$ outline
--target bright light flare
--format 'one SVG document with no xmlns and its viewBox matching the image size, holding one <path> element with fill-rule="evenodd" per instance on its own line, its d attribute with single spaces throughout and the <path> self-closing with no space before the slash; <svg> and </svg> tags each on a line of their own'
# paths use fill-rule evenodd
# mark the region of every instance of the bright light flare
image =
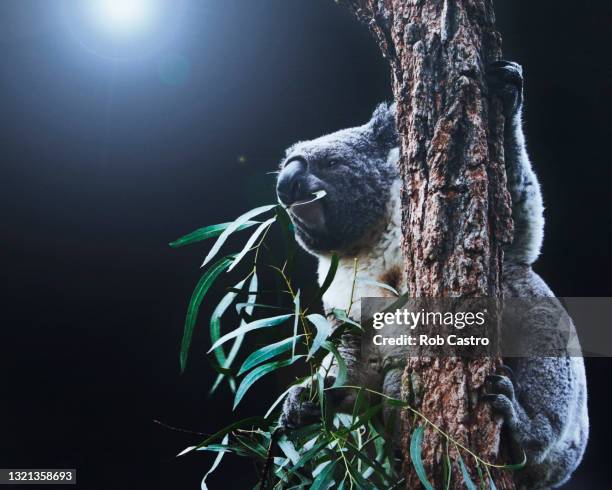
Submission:
<svg viewBox="0 0 612 490">
<path fill-rule="evenodd" d="M 91 0 L 91 13 L 99 27 L 111 33 L 119 35 L 137 35 L 142 34 L 153 26 L 157 11 L 157 0 Z"/>
<path fill-rule="evenodd" d="M 169 42 L 181 23 L 184 0 L 63 0 L 64 20 L 73 38 L 89 51 L 104 58 L 122 60 L 142 58 L 158 52 Z"/>
</svg>

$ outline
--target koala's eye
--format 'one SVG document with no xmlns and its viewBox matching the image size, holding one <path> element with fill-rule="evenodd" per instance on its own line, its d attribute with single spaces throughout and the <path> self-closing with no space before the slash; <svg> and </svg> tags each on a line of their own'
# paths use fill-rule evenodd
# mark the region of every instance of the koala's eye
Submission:
<svg viewBox="0 0 612 490">
<path fill-rule="evenodd" d="M 327 167 L 333 167 L 339 165 L 339 160 L 335 159 L 331 159 L 327 161 Z"/>
</svg>

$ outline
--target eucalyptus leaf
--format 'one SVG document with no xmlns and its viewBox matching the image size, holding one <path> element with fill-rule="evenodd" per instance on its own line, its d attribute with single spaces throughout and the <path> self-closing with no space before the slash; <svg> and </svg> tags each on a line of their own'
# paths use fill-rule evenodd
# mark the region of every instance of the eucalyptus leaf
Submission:
<svg viewBox="0 0 612 490">
<path fill-rule="evenodd" d="M 348 430 L 353 431 L 364 425 L 367 425 L 370 420 L 371 419 L 382 410 L 383 406 L 382 404 L 378 404 L 368 408 L 364 413 L 363 412 Z"/>
<path fill-rule="evenodd" d="M 300 201 L 289 206 L 286 208 L 288 209 L 305 205 L 316 201 L 325 197 L 327 194 L 325 190 L 321 190 L 314 192 L 311 194 L 315 197 L 309 200 Z"/>
<path fill-rule="evenodd" d="M 280 204 L 276 209 L 277 220 L 280 225 L 286 244 L 287 249 L 286 258 L 286 270 L 291 272 L 294 258 L 297 252 L 297 245 L 294 232 L 295 228 L 287 212 Z"/>
<path fill-rule="evenodd" d="M 499 469 L 516 471 L 524 468 L 527 462 L 527 456 L 524 450 L 523 451 L 523 457 L 521 462 L 516 464 L 511 464 L 505 465 Z"/>
<path fill-rule="evenodd" d="M 335 277 L 338 267 L 339 262 L 339 258 L 338 254 L 334 252 L 332 255 L 330 262 L 330 266 L 323 282 L 317 293 L 313 302 L 320 300 L 331 285 Z"/>
<path fill-rule="evenodd" d="M 304 384 L 304 382 L 310 377 L 305 377 L 300 379 L 287 388 L 275 401 L 269 408 L 264 417 L 267 419 L 272 413 L 276 407 L 280 404 L 287 395 L 295 386 L 299 386 Z"/>
<path fill-rule="evenodd" d="M 300 460 L 295 464 L 292 467 L 289 471 L 290 474 L 296 473 L 303 466 L 317 456 L 322 449 L 330 443 L 331 436 L 326 434 L 323 439 L 318 442 L 311 448 L 301 455 Z"/>
<path fill-rule="evenodd" d="M 477 490 L 476 486 L 471 479 L 471 478 L 462 458 L 460 454 L 458 454 L 458 460 L 461 471 L 462 472 L 463 480 L 468 490 Z"/>
<path fill-rule="evenodd" d="M 362 326 L 348 317 L 346 311 L 341 309 L 335 308 L 332 311 L 335 317 L 339 320 L 345 323 L 347 323 L 357 327 L 362 330 Z"/>
<path fill-rule="evenodd" d="M 188 355 L 199 310 L 203 298 L 219 275 L 231 264 L 232 258 L 223 258 L 214 264 L 206 271 L 198 282 L 193 292 L 189 304 L 184 329 L 180 352 L 180 364 L 181 372 L 184 372 L 186 366 Z"/>
<path fill-rule="evenodd" d="M 317 332 L 310 349 L 308 355 L 308 359 L 312 358 L 312 357 L 319 349 L 324 341 L 329 337 L 332 332 L 332 325 L 326 318 L 319 314 L 311 314 L 306 317 L 316 328 Z"/>
<path fill-rule="evenodd" d="M 238 373 L 238 377 L 247 371 L 256 366 L 291 349 L 294 340 L 293 336 L 272 344 L 267 345 L 261 348 L 249 355 L 242 365 Z"/>
<path fill-rule="evenodd" d="M 338 371 L 336 374 L 336 378 L 331 388 L 337 388 L 343 386 L 346 382 L 348 372 L 346 363 L 344 359 L 339 352 L 337 348 L 333 343 L 329 341 L 325 341 L 322 345 L 323 348 L 332 353 L 338 365 Z"/>
<path fill-rule="evenodd" d="M 242 225 L 249 221 L 252 218 L 260 214 L 264 213 L 272 209 L 277 205 L 268 205 L 266 206 L 262 206 L 251 210 L 239 217 L 226 228 L 219 236 L 204 260 L 202 266 L 206 265 L 218 252 L 229 236 L 234 232 Z"/>
<path fill-rule="evenodd" d="M 284 435 L 279 438 L 277 444 L 279 447 L 294 465 L 299 461 L 300 455 L 296 449 L 293 442 L 288 439 L 285 435 Z"/>
<path fill-rule="evenodd" d="M 236 337 L 241 336 L 249 332 L 257 329 L 273 327 L 282 323 L 292 316 L 294 314 L 288 314 L 267 318 L 260 319 L 249 323 L 245 323 L 235 330 L 224 335 L 216 341 L 208 351 L 209 353 L 226 342 Z"/>
<path fill-rule="evenodd" d="M 283 310 L 287 311 L 289 309 L 273 305 L 271 305 L 260 303 L 241 302 L 236 304 L 235 307 L 237 313 L 240 314 L 244 309 L 246 312 L 248 307 L 254 307 L 265 308 L 270 309 Z"/>
<path fill-rule="evenodd" d="M 451 478 L 452 474 L 452 465 L 450 457 L 447 449 L 447 453 L 444 456 L 443 477 L 444 485 L 444 489 L 446 490 L 450 489 Z"/>
<path fill-rule="evenodd" d="M 411 439 L 409 453 L 410 451 L 410 457 L 418 477 L 422 484 L 426 490 L 434 490 L 434 488 L 428 480 L 423 464 L 421 455 L 423 435 L 425 430 L 423 426 L 418 426 L 413 432 Z"/>
<path fill-rule="evenodd" d="M 239 293 L 231 291 L 224 296 L 216 307 L 211 316 L 210 323 L 210 331 L 211 343 L 215 342 L 220 338 L 221 324 L 220 319 L 227 309 L 239 294 Z M 224 349 L 220 347 L 214 351 L 215 356 L 219 364 L 223 366 L 226 360 Z M 241 290 L 247 280 L 245 279 L 234 286 L 234 290 Z"/>
<path fill-rule="evenodd" d="M 201 483 L 201 490 L 209 490 L 206 484 L 206 480 L 210 474 L 214 472 L 219 465 L 226 452 L 227 451 L 220 451 L 216 457 L 211 467 L 204 476 Z M 227 444 L 229 439 L 229 434 L 226 434 L 222 442 L 223 446 Z"/>
<path fill-rule="evenodd" d="M 267 374 L 276 370 L 290 365 L 302 356 L 297 356 L 294 358 L 283 361 L 277 361 L 265 364 L 256 368 L 248 374 L 245 377 L 240 384 L 235 395 L 233 408 L 234 410 L 249 389 L 254 383 Z"/>
<path fill-rule="evenodd" d="M 359 282 L 363 284 L 367 284 L 381 288 L 387 290 L 391 292 L 396 296 L 400 296 L 399 292 L 394 288 L 387 284 L 380 282 L 364 278 L 358 276 L 356 279 Z"/>
<path fill-rule="evenodd" d="M 347 439 L 346 444 L 353 449 L 356 457 L 364 464 L 369 467 L 383 479 L 383 481 L 387 481 L 387 473 L 385 469 L 379 462 L 372 458 L 366 455 L 364 451 L 358 448 Z"/>
<path fill-rule="evenodd" d="M 246 448 L 247 453 L 260 459 L 265 460 L 267 457 L 267 450 L 262 446 L 255 441 L 250 440 L 237 434 L 236 433 L 235 438 L 240 444 Z"/>
<path fill-rule="evenodd" d="M 250 237 L 243 248 L 238 254 L 229 268 L 227 272 L 229 272 L 235 268 L 236 266 L 252 248 L 255 243 L 262 233 L 267 230 L 272 223 L 276 220 L 276 217 L 273 217 L 260 224 Z"/>
<path fill-rule="evenodd" d="M 169 247 L 177 248 L 218 236 L 233 223 L 228 221 L 227 223 L 223 223 L 200 228 L 186 235 L 181 237 L 174 241 L 169 243 Z M 251 227 L 260 223 L 257 221 L 248 221 L 238 227 L 235 231 L 240 231 Z"/>
<path fill-rule="evenodd" d="M 333 477 L 338 461 L 339 460 L 335 460 L 326 465 L 317 476 L 313 482 L 310 490 L 327 490 L 334 485 Z"/>
<path fill-rule="evenodd" d="M 497 490 L 497 488 L 495 484 L 492 476 L 489 470 L 487 468 L 487 472 L 489 484 L 489 490 Z"/>
<path fill-rule="evenodd" d="M 245 312 L 251 316 L 254 310 L 254 305 L 257 297 L 258 285 L 258 277 L 256 271 L 253 271 L 249 284 L 248 291 L 249 291 L 248 296 L 249 306 L 245 307 Z M 235 338 L 223 367 L 230 367 L 238 353 L 245 335 L 240 335 Z M 219 375 L 216 380 L 215 383 L 211 389 L 210 393 L 213 393 L 223 379 L 224 375 Z M 230 388 L 235 393 L 235 382 L 233 377 L 228 377 Z M 241 289 L 233 288 L 233 292 L 241 292 Z M 241 326 L 247 322 L 241 321 Z"/>
</svg>

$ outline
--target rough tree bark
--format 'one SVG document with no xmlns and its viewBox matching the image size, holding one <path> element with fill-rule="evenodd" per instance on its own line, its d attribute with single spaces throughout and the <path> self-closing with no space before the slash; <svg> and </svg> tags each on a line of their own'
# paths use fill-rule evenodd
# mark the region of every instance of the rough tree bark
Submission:
<svg viewBox="0 0 612 490">
<path fill-rule="evenodd" d="M 499 102 L 487 100 L 485 67 L 501 57 L 501 37 L 495 29 L 492 0 L 340 0 L 368 25 L 391 67 L 401 149 L 403 250 L 410 294 L 414 297 L 487 297 L 501 299 L 502 245 L 511 240 L 512 226 L 503 157 L 503 119 Z M 404 396 L 409 397 L 409 388 L 417 380 L 421 394 L 418 407 L 429 419 L 485 460 L 500 462 L 504 457 L 500 442 L 500 420 L 493 416 L 488 406 L 479 400 L 487 374 L 494 370 L 499 360 L 489 358 L 469 360 L 454 358 L 410 358 L 404 376 Z M 426 470 L 435 488 L 442 488 L 442 461 L 445 443 L 437 433 L 427 429 L 424 442 L 423 455 Z M 511 473 L 502 471 L 493 473 L 497 488 L 514 488 Z M 405 461 L 409 461 L 408 448 L 412 418 L 405 415 L 403 431 Z M 420 488 L 419 481 L 410 465 L 406 463 L 407 488 Z M 455 462 L 452 488 L 463 488 L 461 474 Z M 478 481 L 474 460 L 462 455 L 474 479 Z"/>
</svg>

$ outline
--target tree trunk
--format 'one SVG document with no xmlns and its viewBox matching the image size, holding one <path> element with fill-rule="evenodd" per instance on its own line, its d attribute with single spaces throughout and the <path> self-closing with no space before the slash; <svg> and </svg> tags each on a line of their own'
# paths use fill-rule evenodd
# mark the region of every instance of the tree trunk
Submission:
<svg viewBox="0 0 612 490">
<path fill-rule="evenodd" d="M 487 101 L 485 67 L 501 57 L 501 39 L 494 27 L 492 0 L 340 0 L 368 25 L 391 67 L 400 141 L 400 170 L 403 181 L 402 198 L 403 251 L 410 295 L 414 297 L 485 297 L 501 299 L 502 246 L 512 238 L 512 224 L 503 157 L 503 118 L 499 101 Z M 426 417 L 486 461 L 499 463 L 504 457 L 500 442 L 501 421 L 493 416 L 489 406 L 479 400 L 487 374 L 495 370 L 498 359 L 426 358 L 409 358 L 405 373 L 403 395 L 410 399 L 410 388 L 419 385 L 418 407 Z M 443 437 L 427 428 L 423 446 L 423 461 L 429 478 L 435 488 L 444 488 L 442 462 L 446 450 Z M 414 418 L 405 414 L 403 436 L 405 461 L 409 462 L 408 449 Z M 451 488 L 464 488 L 455 450 L 451 444 L 450 455 L 454 461 Z M 514 488 L 511 474 L 506 471 L 493 472 L 496 488 Z M 420 488 L 420 483 L 411 465 L 405 464 L 407 488 Z M 479 481 L 474 459 L 461 453 L 474 481 Z"/>
</svg>

